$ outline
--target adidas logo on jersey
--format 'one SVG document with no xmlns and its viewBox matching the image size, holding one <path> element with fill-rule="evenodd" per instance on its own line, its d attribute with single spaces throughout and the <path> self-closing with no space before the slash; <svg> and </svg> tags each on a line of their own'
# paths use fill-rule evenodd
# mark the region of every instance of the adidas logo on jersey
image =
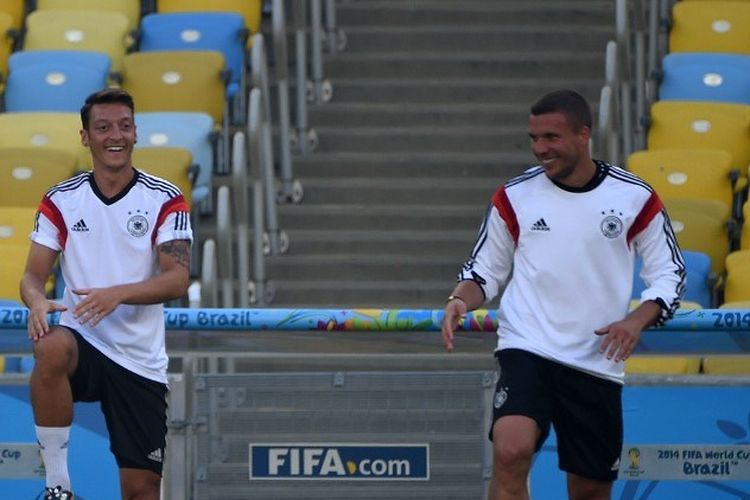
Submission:
<svg viewBox="0 0 750 500">
<path fill-rule="evenodd" d="M 158 448 L 149 453 L 147 456 L 148 459 L 161 463 L 163 459 L 162 449 Z"/>
<path fill-rule="evenodd" d="M 550 231 L 550 228 L 545 221 L 544 218 L 541 218 L 538 220 L 532 225 L 531 230 L 534 231 Z"/>
<path fill-rule="evenodd" d="M 90 230 L 83 219 L 80 219 L 79 221 L 74 224 L 71 228 L 72 231 L 79 232 L 87 232 Z"/>
</svg>

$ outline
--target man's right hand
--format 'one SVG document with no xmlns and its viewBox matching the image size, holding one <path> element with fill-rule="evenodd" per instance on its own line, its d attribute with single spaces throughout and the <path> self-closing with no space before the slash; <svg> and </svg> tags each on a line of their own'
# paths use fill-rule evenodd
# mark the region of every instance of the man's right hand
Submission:
<svg viewBox="0 0 750 500">
<path fill-rule="evenodd" d="M 49 331 L 48 314 L 54 312 L 67 310 L 67 307 L 54 301 L 45 299 L 39 301 L 32 306 L 29 311 L 28 324 L 28 336 L 35 343 Z"/>
<path fill-rule="evenodd" d="M 452 352 L 454 348 L 453 342 L 455 329 L 458 327 L 459 320 L 466 316 L 467 310 L 467 305 L 462 299 L 454 298 L 447 302 L 445 307 L 441 330 L 442 332 L 443 341 L 446 351 Z"/>
</svg>

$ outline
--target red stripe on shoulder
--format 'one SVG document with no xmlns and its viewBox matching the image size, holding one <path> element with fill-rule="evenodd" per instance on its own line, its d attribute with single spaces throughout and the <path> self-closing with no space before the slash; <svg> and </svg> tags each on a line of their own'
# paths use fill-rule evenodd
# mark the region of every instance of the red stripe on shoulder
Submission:
<svg viewBox="0 0 750 500">
<path fill-rule="evenodd" d="M 152 236 L 152 240 L 155 241 L 157 229 L 163 224 L 169 214 L 173 213 L 182 212 L 189 213 L 189 207 L 182 194 L 170 199 L 162 205 L 154 228 L 154 232 Z"/>
<path fill-rule="evenodd" d="M 518 244 L 519 232 L 519 226 L 515 212 L 507 195 L 505 187 L 503 186 L 498 189 L 492 198 L 492 202 L 495 208 L 498 212 L 500 216 L 504 221 L 516 245 Z"/>
<path fill-rule="evenodd" d="M 67 228 L 65 224 L 64 219 L 59 209 L 48 196 L 44 196 L 39 206 L 38 211 L 51 221 L 58 230 L 59 234 L 58 237 L 58 241 L 62 249 L 64 250 L 67 239 Z"/>
<path fill-rule="evenodd" d="M 663 208 L 663 204 L 656 192 L 652 192 L 651 195 L 635 219 L 634 223 L 630 228 L 627 235 L 628 246 L 636 236 L 647 227 L 657 214 L 661 212 Z"/>
</svg>

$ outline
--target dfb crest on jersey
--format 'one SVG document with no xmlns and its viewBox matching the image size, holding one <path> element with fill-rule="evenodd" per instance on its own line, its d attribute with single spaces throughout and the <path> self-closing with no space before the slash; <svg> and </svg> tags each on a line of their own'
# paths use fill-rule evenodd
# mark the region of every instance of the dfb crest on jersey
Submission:
<svg viewBox="0 0 750 500">
<path fill-rule="evenodd" d="M 600 225 L 601 231 L 604 236 L 610 239 L 616 238 L 622 234 L 623 230 L 623 223 L 619 216 L 623 214 L 618 212 L 617 215 L 614 210 L 610 210 L 609 213 L 603 211 L 601 214 L 605 216 Z"/>
<path fill-rule="evenodd" d="M 127 229 L 130 234 L 135 237 L 142 237 L 148 232 L 149 226 L 148 220 L 143 215 L 139 214 L 135 214 L 130 217 L 127 222 Z"/>
</svg>

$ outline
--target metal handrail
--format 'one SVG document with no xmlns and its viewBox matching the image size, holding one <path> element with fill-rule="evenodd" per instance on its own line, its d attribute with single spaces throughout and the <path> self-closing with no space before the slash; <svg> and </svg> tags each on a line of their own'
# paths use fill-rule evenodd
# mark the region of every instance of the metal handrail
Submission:
<svg viewBox="0 0 750 500">
<path fill-rule="evenodd" d="M 226 186 L 222 186 L 218 189 L 217 196 L 217 221 L 218 273 L 218 280 L 221 293 L 221 304 L 223 308 L 233 307 L 234 301 L 234 259 L 230 194 L 230 189 Z"/>
<path fill-rule="evenodd" d="M 214 239 L 207 239 L 203 246 L 201 271 L 200 286 L 200 303 L 202 307 L 218 307 L 218 281 L 216 251 L 216 245 Z"/>
<path fill-rule="evenodd" d="M 649 80 L 655 72 L 654 68 L 657 63 L 657 34 L 654 29 L 659 25 L 655 16 L 659 6 L 659 0 L 616 0 L 615 9 L 615 22 L 616 40 L 608 43 L 605 57 L 606 63 L 606 84 L 612 93 L 606 105 L 611 106 L 607 111 L 611 113 L 609 117 L 612 122 L 606 126 L 600 126 L 600 133 L 614 134 L 615 138 L 608 136 L 603 139 L 608 158 L 615 163 L 622 164 L 633 151 L 645 148 L 645 143 L 648 109 L 654 92 Z"/>
<path fill-rule="evenodd" d="M 233 137 L 233 152 L 231 169 L 233 196 L 233 207 L 236 223 L 235 227 L 237 243 L 237 273 L 238 307 L 248 307 L 250 300 L 248 292 L 248 287 L 250 283 L 250 274 L 249 265 L 250 259 L 248 254 L 249 244 L 248 228 L 249 210 L 247 198 L 247 145 L 245 133 L 239 130 Z M 262 237 L 262 229 L 255 237 Z"/>
<path fill-rule="evenodd" d="M 293 169 L 291 153 L 291 147 L 292 141 L 291 137 L 288 62 L 286 17 L 284 5 L 284 0 L 273 0 L 272 13 L 274 60 L 275 64 L 274 70 L 275 74 L 277 91 L 277 101 L 279 121 L 279 140 L 280 178 L 281 184 L 277 197 L 278 201 L 298 203 L 302 200 L 302 188 L 300 182 L 293 179 Z"/>
</svg>

